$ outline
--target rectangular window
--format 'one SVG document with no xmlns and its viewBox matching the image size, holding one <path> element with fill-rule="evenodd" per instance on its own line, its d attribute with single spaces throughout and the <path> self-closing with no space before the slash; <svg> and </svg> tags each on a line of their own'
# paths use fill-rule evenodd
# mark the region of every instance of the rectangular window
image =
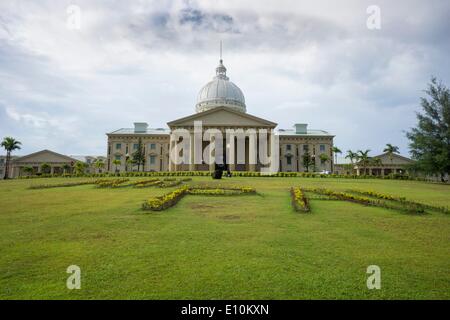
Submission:
<svg viewBox="0 0 450 320">
<path fill-rule="evenodd" d="M 116 155 L 115 158 L 115 160 L 119 160 L 120 161 L 121 160 L 121 156 L 120 155 Z"/>
<path fill-rule="evenodd" d="M 3 165 L 5 161 L 5 159 L 0 159 L 0 164 L 2 164 Z"/>
<path fill-rule="evenodd" d="M 309 146 L 307 145 L 303 145 L 303 149 L 305 152 L 309 150 Z"/>
<path fill-rule="evenodd" d="M 136 143 L 133 145 L 133 150 L 137 150 L 139 145 Z"/>
<path fill-rule="evenodd" d="M 152 143 L 151 145 L 150 143 L 150 148 L 151 150 L 155 150 L 156 148 L 156 144 Z"/>
<path fill-rule="evenodd" d="M 290 144 L 286 145 L 287 152 L 288 151 L 292 150 L 291 149 L 291 145 Z"/>
<path fill-rule="evenodd" d="M 291 165 L 292 163 L 292 158 L 291 157 L 287 157 L 287 165 Z"/>
<path fill-rule="evenodd" d="M 121 148 L 121 143 L 117 143 L 116 146 L 116 150 L 120 150 Z"/>
<path fill-rule="evenodd" d="M 323 152 L 325 151 L 325 145 L 322 145 L 321 143 L 320 147 L 320 151 Z"/>
<path fill-rule="evenodd" d="M 156 163 L 156 157 L 154 156 L 150 156 L 150 164 L 152 165 Z"/>
</svg>

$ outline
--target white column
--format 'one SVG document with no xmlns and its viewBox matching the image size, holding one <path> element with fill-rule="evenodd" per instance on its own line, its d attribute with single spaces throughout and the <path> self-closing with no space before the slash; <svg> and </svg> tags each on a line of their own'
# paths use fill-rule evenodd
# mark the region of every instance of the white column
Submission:
<svg viewBox="0 0 450 320">
<path fill-rule="evenodd" d="M 256 167 L 257 151 L 256 146 L 257 148 L 257 138 L 256 134 L 250 134 L 249 139 L 249 171 L 255 171 Z"/>
<path fill-rule="evenodd" d="M 195 144 L 195 140 L 194 133 L 191 132 L 190 137 L 190 149 L 189 162 L 190 160 L 189 166 L 189 170 L 191 171 L 195 171 L 195 159 L 194 154 L 195 156 L 195 150 L 194 148 Z"/>
<path fill-rule="evenodd" d="M 235 171 L 236 161 L 236 151 L 235 135 L 231 134 L 230 133 L 229 140 L 229 147 L 227 150 L 227 161 L 229 166 L 229 170 L 231 171 Z"/>
</svg>

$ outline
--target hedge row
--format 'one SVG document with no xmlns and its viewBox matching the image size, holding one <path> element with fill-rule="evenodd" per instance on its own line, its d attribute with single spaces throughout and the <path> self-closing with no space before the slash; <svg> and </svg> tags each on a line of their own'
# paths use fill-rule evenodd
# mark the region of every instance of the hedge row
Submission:
<svg viewBox="0 0 450 320">
<path fill-rule="evenodd" d="M 384 176 L 362 175 L 359 176 L 355 175 L 322 174 L 318 173 L 300 172 L 280 172 L 272 174 L 265 174 L 260 172 L 238 171 L 233 171 L 231 175 L 239 177 L 294 177 L 317 178 L 332 178 L 355 179 L 383 179 L 406 180 L 427 181 L 426 179 L 407 175 L 397 174 L 393 174 Z M 110 173 L 80 174 L 68 174 L 58 175 L 44 174 L 37 176 L 27 176 L 19 177 L 19 179 L 46 178 L 59 177 L 65 177 L 69 178 L 74 177 L 151 177 L 190 176 L 211 176 L 211 172 L 207 171 L 164 171 L 162 172 L 132 172 Z"/>
</svg>

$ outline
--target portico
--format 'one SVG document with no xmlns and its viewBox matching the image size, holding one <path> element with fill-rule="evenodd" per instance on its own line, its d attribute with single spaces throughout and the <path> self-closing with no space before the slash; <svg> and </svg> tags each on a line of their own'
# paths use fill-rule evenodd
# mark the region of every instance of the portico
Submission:
<svg viewBox="0 0 450 320">
<path fill-rule="evenodd" d="M 233 171 L 254 171 L 265 164 L 261 162 L 258 155 L 259 147 L 265 145 L 267 155 L 270 156 L 271 141 L 270 136 L 277 124 L 261 118 L 226 107 L 222 106 L 175 120 L 168 123 L 171 133 L 170 146 L 169 150 L 171 155 L 177 152 L 176 148 L 181 148 L 186 137 L 187 139 L 184 150 L 189 150 L 189 155 L 183 158 L 188 161 L 178 164 L 171 162 L 169 166 L 169 171 L 184 171 L 213 170 L 215 163 L 222 163 L 229 165 L 229 169 Z M 176 132 L 186 130 L 185 138 Z M 216 158 L 221 154 L 222 158 Z M 218 137 L 222 140 L 217 141 Z"/>
</svg>

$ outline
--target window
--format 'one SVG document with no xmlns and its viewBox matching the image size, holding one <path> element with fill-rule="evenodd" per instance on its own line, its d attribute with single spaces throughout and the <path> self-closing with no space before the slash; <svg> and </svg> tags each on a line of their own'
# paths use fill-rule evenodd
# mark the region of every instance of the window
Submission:
<svg viewBox="0 0 450 320">
<path fill-rule="evenodd" d="M 307 145 L 303 145 L 303 149 L 306 153 L 309 149 L 309 146 Z"/>
<path fill-rule="evenodd" d="M 119 160 L 120 161 L 121 160 L 121 156 L 120 155 L 116 155 L 115 158 L 115 160 Z"/>
<path fill-rule="evenodd" d="M 321 144 L 319 147 L 321 152 L 325 152 L 325 145 Z"/>
<path fill-rule="evenodd" d="M 0 164 L 3 165 L 5 161 L 5 159 L 0 159 Z"/>
<path fill-rule="evenodd" d="M 156 157 L 154 156 L 150 156 L 150 164 L 152 165 L 156 163 Z"/>
<path fill-rule="evenodd" d="M 292 145 L 288 144 L 286 146 L 287 151 L 291 151 L 291 146 Z"/>
<path fill-rule="evenodd" d="M 150 149 L 153 150 L 157 149 L 156 148 L 156 144 L 152 143 L 150 145 Z"/>
<path fill-rule="evenodd" d="M 134 145 L 133 143 L 133 150 L 137 150 L 139 145 L 140 144 L 135 143 Z"/>
<path fill-rule="evenodd" d="M 117 143 L 116 145 L 116 149 L 119 150 L 121 149 L 121 143 Z"/>
<path fill-rule="evenodd" d="M 291 165 L 292 163 L 292 158 L 291 157 L 287 157 L 287 165 Z"/>
</svg>

